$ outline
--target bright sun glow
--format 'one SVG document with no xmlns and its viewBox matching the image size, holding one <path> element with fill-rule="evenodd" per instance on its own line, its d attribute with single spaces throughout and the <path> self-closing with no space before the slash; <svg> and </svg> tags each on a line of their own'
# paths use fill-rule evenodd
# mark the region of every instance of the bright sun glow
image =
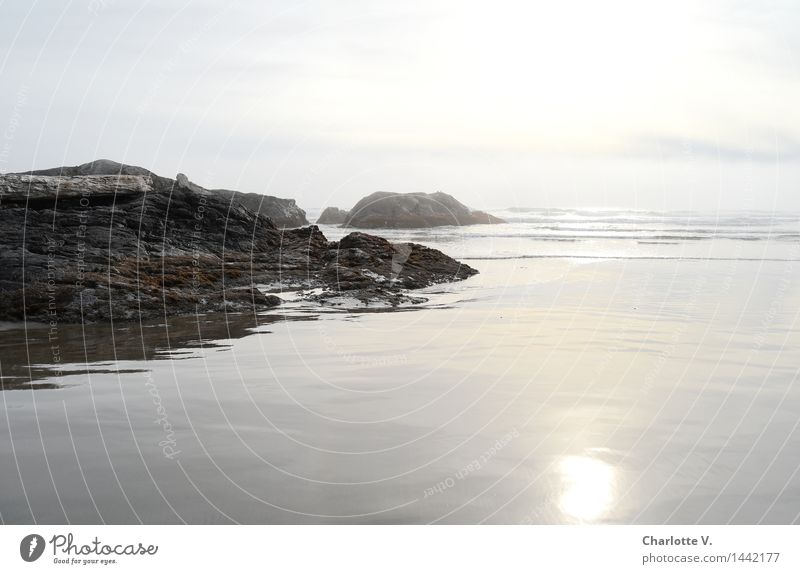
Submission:
<svg viewBox="0 0 800 574">
<path fill-rule="evenodd" d="M 559 3 L 521 2 L 508 0 L 486 9 L 486 5 L 460 4 L 434 33 L 439 37 L 439 50 L 430 54 L 429 64 L 436 72 L 435 88 L 426 94 L 426 104 L 437 111 L 437 122 L 444 122 L 454 140 L 468 136 L 470 130 L 480 131 L 484 137 L 516 147 L 529 148 L 562 146 L 585 151 L 606 150 L 624 146 L 624 139 L 631 131 L 656 122 L 659 129 L 670 129 L 686 110 L 676 105 L 683 90 L 697 88 L 692 81 L 701 35 L 696 32 L 696 19 L 690 4 L 674 3 L 660 7 L 623 0 L 601 3 L 573 0 Z"/>
<path fill-rule="evenodd" d="M 601 517 L 608 510 L 613 500 L 614 484 L 614 471 L 610 465 L 594 458 L 583 456 L 571 456 L 563 459 L 559 466 L 564 486 L 564 490 L 559 502 L 560 509 L 567 515 L 580 521 L 592 521 Z"/>
<path fill-rule="evenodd" d="M 311 92 L 324 95 L 325 102 L 335 101 L 335 115 L 321 102 L 310 108 L 348 137 L 373 143 L 415 145 L 421 137 L 429 145 L 458 147 L 466 142 L 480 142 L 481 148 L 555 153 L 602 154 L 626 153 L 648 138 L 694 137 L 700 140 L 735 138 L 738 133 L 731 120 L 756 110 L 769 115 L 776 104 L 764 98 L 771 90 L 753 91 L 752 83 L 768 86 L 757 79 L 761 69 L 728 59 L 739 48 L 709 14 L 707 6 L 681 0 L 660 4 L 615 0 L 603 3 L 575 0 L 555 3 L 500 0 L 489 8 L 482 2 L 435 2 L 441 13 L 420 30 L 391 68 L 377 67 L 370 72 L 381 81 L 364 84 L 363 78 L 347 74 L 313 85 Z M 333 62 L 324 70 L 343 68 Z"/>
</svg>

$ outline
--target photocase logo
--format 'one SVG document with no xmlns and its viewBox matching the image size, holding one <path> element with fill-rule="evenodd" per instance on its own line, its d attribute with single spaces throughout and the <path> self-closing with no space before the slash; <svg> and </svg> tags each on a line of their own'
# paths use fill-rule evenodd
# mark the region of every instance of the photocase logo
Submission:
<svg viewBox="0 0 800 574">
<path fill-rule="evenodd" d="M 23 560 L 27 562 L 32 562 L 41 557 L 45 549 L 45 539 L 41 536 L 37 534 L 29 534 L 23 538 L 20 544 L 20 554 Z"/>
</svg>

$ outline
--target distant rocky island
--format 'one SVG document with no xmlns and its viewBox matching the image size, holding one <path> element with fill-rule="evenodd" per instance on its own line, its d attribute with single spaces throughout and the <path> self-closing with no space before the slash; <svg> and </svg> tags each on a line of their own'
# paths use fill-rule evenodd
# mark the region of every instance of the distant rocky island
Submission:
<svg viewBox="0 0 800 574">
<path fill-rule="evenodd" d="M 316 223 L 320 224 L 335 225 L 341 225 L 345 223 L 348 217 L 348 212 L 336 207 L 326 207 L 318 218 Z"/>
<path fill-rule="evenodd" d="M 464 279 L 478 272 L 434 249 L 412 243 L 391 243 L 382 238 L 354 231 L 337 242 L 328 241 L 316 225 L 285 230 L 264 212 L 260 195 L 257 206 L 247 194 L 204 189 L 180 174 L 174 179 L 159 176 L 143 168 L 102 160 L 79 166 L 0 176 L 0 320 L 30 320 L 48 323 L 146 319 L 172 315 L 226 311 L 240 312 L 266 309 L 282 303 L 276 294 L 291 287 L 310 299 L 323 302 L 346 296 L 348 300 L 392 305 L 415 300 L 403 290 Z"/>
<path fill-rule="evenodd" d="M 430 193 L 408 193 L 376 192 L 361 199 L 349 212 L 333 207 L 326 208 L 318 220 L 318 224 L 339 224 L 346 227 L 372 229 L 381 228 L 409 229 L 414 228 L 425 228 L 443 226 L 460 226 L 480 224 L 500 224 L 506 221 L 484 212 L 470 209 L 450 195 L 442 192 Z"/>
</svg>

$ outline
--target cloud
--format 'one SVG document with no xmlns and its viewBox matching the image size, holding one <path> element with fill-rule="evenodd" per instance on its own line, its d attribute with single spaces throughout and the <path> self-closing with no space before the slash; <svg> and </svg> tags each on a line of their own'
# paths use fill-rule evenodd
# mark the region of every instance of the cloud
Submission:
<svg viewBox="0 0 800 574">
<path fill-rule="evenodd" d="M 0 54 L 7 56 L 1 72 L 0 110 L 13 110 L 16 93 L 24 86 L 27 96 L 11 148 L 2 150 L 6 170 L 81 163 L 100 156 L 142 164 L 170 174 L 180 169 L 201 174 L 213 166 L 213 179 L 259 191 L 275 180 L 273 193 L 290 195 L 299 185 L 292 180 L 315 170 L 324 157 L 346 154 L 331 181 L 314 181 L 317 190 L 357 178 L 367 186 L 414 190 L 478 188 L 502 177 L 507 194 L 537 194 L 536 169 L 546 164 L 551 189 L 585 176 L 590 191 L 595 173 L 602 172 L 609 188 L 621 184 L 634 171 L 638 180 L 659 180 L 663 170 L 678 170 L 681 163 L 698 161 L 726 169 L 748 162 L 786 167 L 800 166 L 800 83 L 795 68 L 800 50 L 800 4 L 786 1 L 677 1 L 653 6 L 631 0 L 542 2 L 499 0 L 489 11 L 484 3 L 452 0 L 412 0 L 400 3 L 350 0 L 250 3 L 172 0 L 135 6 L 118 0 L 95 3 L 100 9 L 89 15 L 88 0 L 53 9 L 51 4 L 6 0 L 0 22 Z M 321 204 L 326 195 L 307 186 L 308 202 Z M 800 183 L 787 168 L 784 185 Z M 382 169 L 402 163 L 405 170 Z M 0 127 L 11 118 L 0 113 Z"/>
</svg>

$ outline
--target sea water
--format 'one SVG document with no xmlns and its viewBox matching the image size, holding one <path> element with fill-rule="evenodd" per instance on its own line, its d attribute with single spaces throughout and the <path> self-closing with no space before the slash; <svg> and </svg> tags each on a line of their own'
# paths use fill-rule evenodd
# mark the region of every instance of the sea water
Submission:
<svg viewBox="0 0 800 574">
<path fill-rule="evenodd" d="M 0 519 L 6 523 L 793 523 L 800 522 L 800 217 L 766 212 L 670 213 L 631 211 L 514 209 L 493 211 L 509 223 L 423 230 L 374 230 L 394 241 L 412 241 L 438 248 L 481 271 L 469 280 L 422 289 L 428 303 L 393 311 L 319 306 L 300 302 L 293 292 L 278 293 L 287 303 L 270 313 L 182 318 L 138 324 L 58 326 L 56 356 L 47 326 L 4 325 L 0 333 L 0 371 L 6 390 L 0 395 Z M 350 230 L 320 226 L 329 239 L 339 239 Z"/>
</svg>

